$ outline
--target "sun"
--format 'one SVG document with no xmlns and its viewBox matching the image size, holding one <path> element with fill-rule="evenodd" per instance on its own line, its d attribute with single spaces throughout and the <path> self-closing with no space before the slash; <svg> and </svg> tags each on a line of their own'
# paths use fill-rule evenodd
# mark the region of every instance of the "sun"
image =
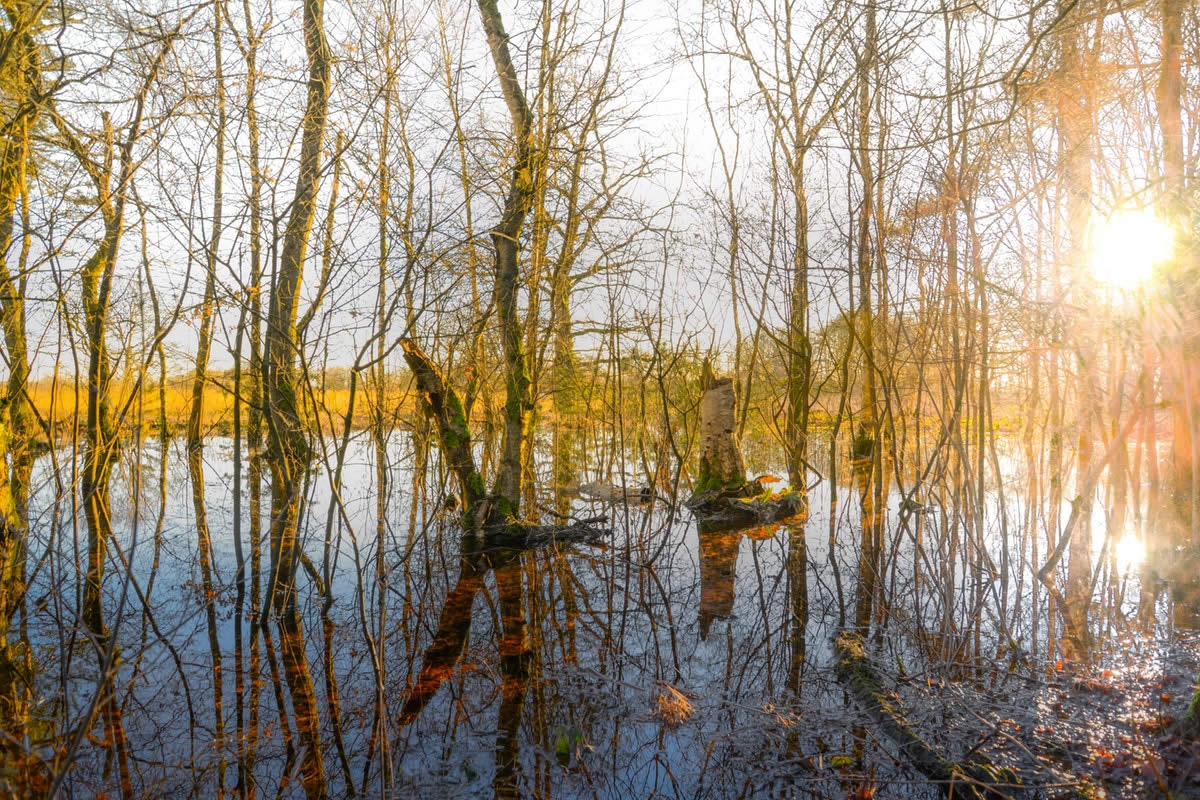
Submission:
<svg viewBox="0 0 1200 800">
<path fill-rule="evenodd" d="M 1169 259 L 1175 248 L 1175 233 L 1168 224 L 1147 210 L 1118 210 L 1097 229 L 1091 259 L 1092 270 L 1097 282 L 1119 289 L 1134 289 L 1145 283 L 1150 277 L 1155 266 Z"/>
<path fill-rule="evenodd" d="M 1144 562 L 1146 557 L 1145 546 L 1141 539 L 1132 533 L 1127 532 L 1117 541 L 1114 547 L 1114 555 L 1118 570 L 1122 572 L 1126 572 L 1139 566 Z"/>
</svg>

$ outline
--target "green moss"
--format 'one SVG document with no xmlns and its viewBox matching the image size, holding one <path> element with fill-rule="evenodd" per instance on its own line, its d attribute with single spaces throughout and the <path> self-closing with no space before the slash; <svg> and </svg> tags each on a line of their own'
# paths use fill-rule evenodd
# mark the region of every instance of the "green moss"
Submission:
<svg viewBox="0 0 1200 800">
<path fill-rule="evenodd" d="M 471 495 L 482 497 L 485 493 L 485 488 L 482 476 L 478 472 L 474 472 L 468 477 L 467 484 L 467 488 Z"/>
<path fill-rule="evenodd" d="M 517 518 L 519 511 L 518 505 L 512 500 L 497 494 L 494 498 L 494 520 L 488 520 L 489 524 L 502 521 L 506 524 L 512 524 Z"/>
<path fill-rule="evenodd" d="M 726 476 L 714 469 L 706 457 L 701 456 L 698 476 L 695 489 L 695 495 L 711 492 L 719 494 L 734 492 L 742 488 L 746 483 L 746 477 L 741 474 Z"/>
</svg>

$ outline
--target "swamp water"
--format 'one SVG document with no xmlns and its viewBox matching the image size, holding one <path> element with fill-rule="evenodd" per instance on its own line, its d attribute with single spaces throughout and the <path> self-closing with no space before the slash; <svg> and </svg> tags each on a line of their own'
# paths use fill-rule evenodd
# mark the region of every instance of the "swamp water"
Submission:
<svg viewBox="0 0 1200 800">
<path fill-rule="evenodd" d="M 518 551 L 462 538 L 453 516 L 427 501 L 413 510 L 406 440 L 393 441 L 385 539 L 377 542 L 373 452 L 364 435 L 350 443 L 338 498 L 331 493 L 328 470 L 314 469 L 302 532 L 312 571 L 298 578 L 309 661 L 321 708 L 324 757 L 331 796 L 444 797 L 940 797 L 845 691 L 834 676 L 831 639 L 853 610 L 859 522 L 854 490 L 840 486 L 832 554 L 829 486 L 815 486 L 807 520 L 739 531 L 701 532 L 688 512 L 659 502 L 643 505 L 573 503 L 576 517 L 606 515 L 613 534 L 601 544 Z M 1126 563 L 1097 585 L 1096 623 L 1104 644 L 1096 666 L 1077 672 L 1047 659 L 1045 596 L 1034 609 L 1032 569 L 1015 527 L 1022 518 L 1019 498 L 991 495 L 984 542 L 991 567 L 982 574 L 958 571 L 950 634 L 930 612 L 942 596 L 932 576 L 916 582 L 915 524 L 932 559 L 942 546 L 937 509 L 923 517 L 899 514 L 900 495 L 893 491 L 885 527 L 889 553 L 881 590 L 888 622 L 869 650 L 915 730 L 952 759 L 980 753 L 1018 773 L 1026 796 L 1074 796 L 1080 777 L 1099 784 L 1109 796 L 1141 797 L 1162 790 L 1200 794 L 1182 752 L 1161 742 L 1163 720 L 1183 712 L 1200 666 L 1200 637 L 1170 624 L 1169 599 L 1162 598 L 1152 632 L 1137 630 L 1138 570 Z M 234 479 L 231 442 L 216 439 L 207 446 L 207 499 L 215 548 L 216 598 L 224 675 L 225 753 L 214 751 L 213 680 L 190 491 L 182 451 L 169 452 L 166 505 L 158 498 L 159 455 L 152 444 L 126 457 L 114 483 L 115 529 L 105 580 L 106 622 L 121 650 L 116 679 L 139 797 L 213 797 L 222 759 L 228 793 L 236 782 Z M 32 515 L 29 628 L 39 669 L 40 711 L 68 731 L 96 699 L 100 670 L 78 614 L 83 554 L 81 520 L 45 461 Z M 284 746 L 284 731 L 293 729 L 286 686 L 280 715 L 270 669 L 264 659 L 255 783 L 261 797 L 299 797 L 299 757 Z M 70 797 L 117 796 L 105 749 L 83 736 L 71 744 L 72 767 L 60 786 Z M 335 677 L 341 714 L 332 720 L 325 675 Z M 329 605 L 315 588 L 314 576 L 329 583 Z M 329 661 L 327 669 L 321 610 L 326 607 Z M 374 715 L 381 710 L 385 726 L 373 742 Z M 246 653 L 250 623 L 243 608 Z"/>
</svg>

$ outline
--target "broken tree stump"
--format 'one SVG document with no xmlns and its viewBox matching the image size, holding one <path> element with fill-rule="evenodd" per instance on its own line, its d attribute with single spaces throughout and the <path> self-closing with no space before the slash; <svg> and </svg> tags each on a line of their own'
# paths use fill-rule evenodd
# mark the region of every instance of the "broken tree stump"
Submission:
<svg viewBox="0 0 1200 800">
<path fill-rule="evenodd" d="M 765 491 L 759 479 L 747 480 L 745 465 L 740 445 L 736 437 L 736 396 L 733 379 L 728 377 L 715 377 L 708 360 L 703 363 L 701 379 L 699 470 L 694 492 L 686 504 L 705 527 L 729 528 L 772 522 L 803 513 L 807 508 L 803 493 L 790 490 L 774 494 Z"/>
<path fill-rule="evenodd" d="M 697 493 L 709 491 L 725 494 L 740 492 L 747 484 L 744 461 L 740 446 L 734 434 L 736 427 L 736 398 L 732 377 L 716 378 L 706 360 L 702 373 L 700 413 L 700 456 Z"/>
</svg>

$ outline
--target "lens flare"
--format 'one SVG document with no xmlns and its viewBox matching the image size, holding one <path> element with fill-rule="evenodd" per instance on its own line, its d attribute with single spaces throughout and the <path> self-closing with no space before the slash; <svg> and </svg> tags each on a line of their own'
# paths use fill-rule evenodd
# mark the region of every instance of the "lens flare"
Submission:
<svg viewBox="0 0 1200 800">
<path fill-rule="evenodd" d="M 1134 289 L 1146 282 L 1150 277 L 1155 266 L 1170 259 L 1175 249 L 1175 236 L 1171 226 L 1147 210 L 1127 210 L 1114 213 L 1096 232 L 1091 260 L 1093 274 L 1100 283 L 1119 289 Z"/>
<path fill-rule="evenodd" d="M 1114 554 L 1118 570 L 1123 573 L 1136 568 L 1141 565 L 1145 558 L 1145 545 L 1135 534 L 1126 533 L 1116 542 Z"/>
</svg>

